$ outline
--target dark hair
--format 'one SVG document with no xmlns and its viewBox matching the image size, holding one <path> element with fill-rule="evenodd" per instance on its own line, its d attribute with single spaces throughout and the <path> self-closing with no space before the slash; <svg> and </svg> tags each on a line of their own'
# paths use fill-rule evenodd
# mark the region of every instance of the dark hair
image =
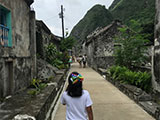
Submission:
<svg viewBox="0 0 160 120">
<path fill-rule="evenodd" d="M 83 91 L 82 85 L 82 81 L 79 81 L 74 84 L 73 84 L 71 80 L 70 80 L 72 76 L 72 74 L 74 74 L 78 75 L 80 73 L 76 72 L 72 72 L 68 78 L 68 86 L 66 90 L 68 95 L 72 97 L 80 97 L 82 94 L 82 89 Z"/>
</svg>

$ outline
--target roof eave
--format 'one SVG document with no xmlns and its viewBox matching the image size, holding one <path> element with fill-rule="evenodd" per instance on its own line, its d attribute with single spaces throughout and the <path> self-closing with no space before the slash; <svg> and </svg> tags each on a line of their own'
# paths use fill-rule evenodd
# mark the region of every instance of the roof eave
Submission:
<svg viewBox="0 0 160 120">
<path fill-rule="evenodd" d="M 25 0 L 25 1 L 29 7 L 34 1 L 35 0 Z"/>
</svg>

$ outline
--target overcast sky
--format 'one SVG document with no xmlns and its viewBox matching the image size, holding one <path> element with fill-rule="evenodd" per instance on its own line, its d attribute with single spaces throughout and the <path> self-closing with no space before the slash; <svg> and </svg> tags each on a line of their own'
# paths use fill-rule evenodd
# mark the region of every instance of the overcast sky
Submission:
<svg viewBox="0 0 160 120">
<path fill-rule="evenodd" d="M 67 28 L 69 33 L 70 33 L 74 26 L 82 19 L 89 9 L 93 7 L 96 3 L 97 4 L 105 5 L 107 9 L 110 6 L 113 1 L 114 0 L 35 0 L 35 1 L 32 6 L 36 12 L 36 19 L 41 20 L 47 25 L 54 35 L 62 36 L 61 23 L 61 19 L 60 19 L 58 14 L 59 14 L 61 9 L 61 5 L 63 5 L 64 9 L 64 10 L 65 32 Z"/>
</svg>

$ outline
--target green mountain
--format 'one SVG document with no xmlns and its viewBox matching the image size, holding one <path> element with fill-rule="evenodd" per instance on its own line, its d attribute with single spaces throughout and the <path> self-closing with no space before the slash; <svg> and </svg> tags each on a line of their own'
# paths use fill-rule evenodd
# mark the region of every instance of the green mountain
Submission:
<svg viewBox="0 0 160 120">
<path fill-rule="evenodd" d="M 84 41 L 88 34 L 89 34 L 94 31 L 97 27 L 103 27 L 111 23 L 113 19 L 113 18 L 109 10 L 106 9 L 105 6 L 100 5 L 96 5 L 90 9 L 84 17 L 84 18 L 80 20 L 78 24 L 75 26 L 71 32 L 70 36 L 76 39 L 77 41 L 78 39 L 78 42 L 82 43 Z"/>
<path fill-rule="evenodd" d="M 129 21 L 133 19 L 143 24 L 145 24 L 154 20 L 155 14 L 155 0 L 115 0 L 111 6 L 110 5 L 109 9 L 116 20 L 117 19 L 118 19 L 122 21 L 126 24 L 129 24 Z"/>
<path fill-rule="evenodd" d="M 112 4 L 109 8 L 109 9 L 113 9 L 121 0 L 114 0 Z"/>
<path fill-rule="evenodd" d="M 79 23 L 75 26 L 71 32 L 70 36 L 71 36 L 77 40 L 79 44 L 79 46 L 81 46 L 87 35 L 94 31 L 96 28 L 101 27 L 107 26 L 109 24 L 115 19 L 117 19 L 121 20 L 123 24 L 127 25 L 137 32 L 142 33 L 142 34 L 147 33 L 147 39 L 150 39 L 148 40 L 153 41 L 154 32 L 154 28 L 155 8 L 155 0 L 114 0 L 112 4 L 109 8 L 109 10 L 106 9 L 105 6 L 100 5 L 96 5 L 87 12 L 83 19 L 81 19 Z M 132 26 L 133 24 L 134 23 L 138 23 L 136 27 L 134 26 L 136 25 Z M 132 25 L 131 23 L 132 20 Z"/>
<path fill-rule="evenodd" d="M 155 0 L 114 0 L 114 1 L 110 7 L 109 8 L 109 9 L 112 14 L 114 18 L 114 19 L 118 19 L 122 21 L 123 23 L 127 25 L 133 29 L 132 27 L 133 23 L 133 21 L 139 24 L 135 30 L 136 31 L 137 31 L 144 34 L 144 33 L 148 34 L 147 40 L 148 38 L 151 41 L 153 41 L 154 32 L 154 28 L 155 10 Z"/>
</svg>

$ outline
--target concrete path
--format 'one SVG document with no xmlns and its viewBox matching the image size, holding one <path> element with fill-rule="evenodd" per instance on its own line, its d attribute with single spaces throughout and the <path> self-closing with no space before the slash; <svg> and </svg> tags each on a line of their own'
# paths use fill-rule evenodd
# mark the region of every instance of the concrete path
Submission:
<svg viewBox="0 0 160 120">
<path fill-rule="evenodd" d="M 70 72 L 75 71 L 81 73 L 84 78 L 83 87 L 84 89 L 88 90 L 90 94 L 93 101 L 93 106 L 94 120 L 156 120 L 153 118 L 140 107 L 133 101 L 125 95 L 110 83 L 107 81 L 105 79 L 92 69 L 90 68 L 79 68 L 78 64 L 76 63 L 74 63 L 71 68 Z M 61 105 L 59 101 L 57 112 L 53 112 L 53 116 L 52 120 L 65 120 L 65 106 Z"/>
</svg>

